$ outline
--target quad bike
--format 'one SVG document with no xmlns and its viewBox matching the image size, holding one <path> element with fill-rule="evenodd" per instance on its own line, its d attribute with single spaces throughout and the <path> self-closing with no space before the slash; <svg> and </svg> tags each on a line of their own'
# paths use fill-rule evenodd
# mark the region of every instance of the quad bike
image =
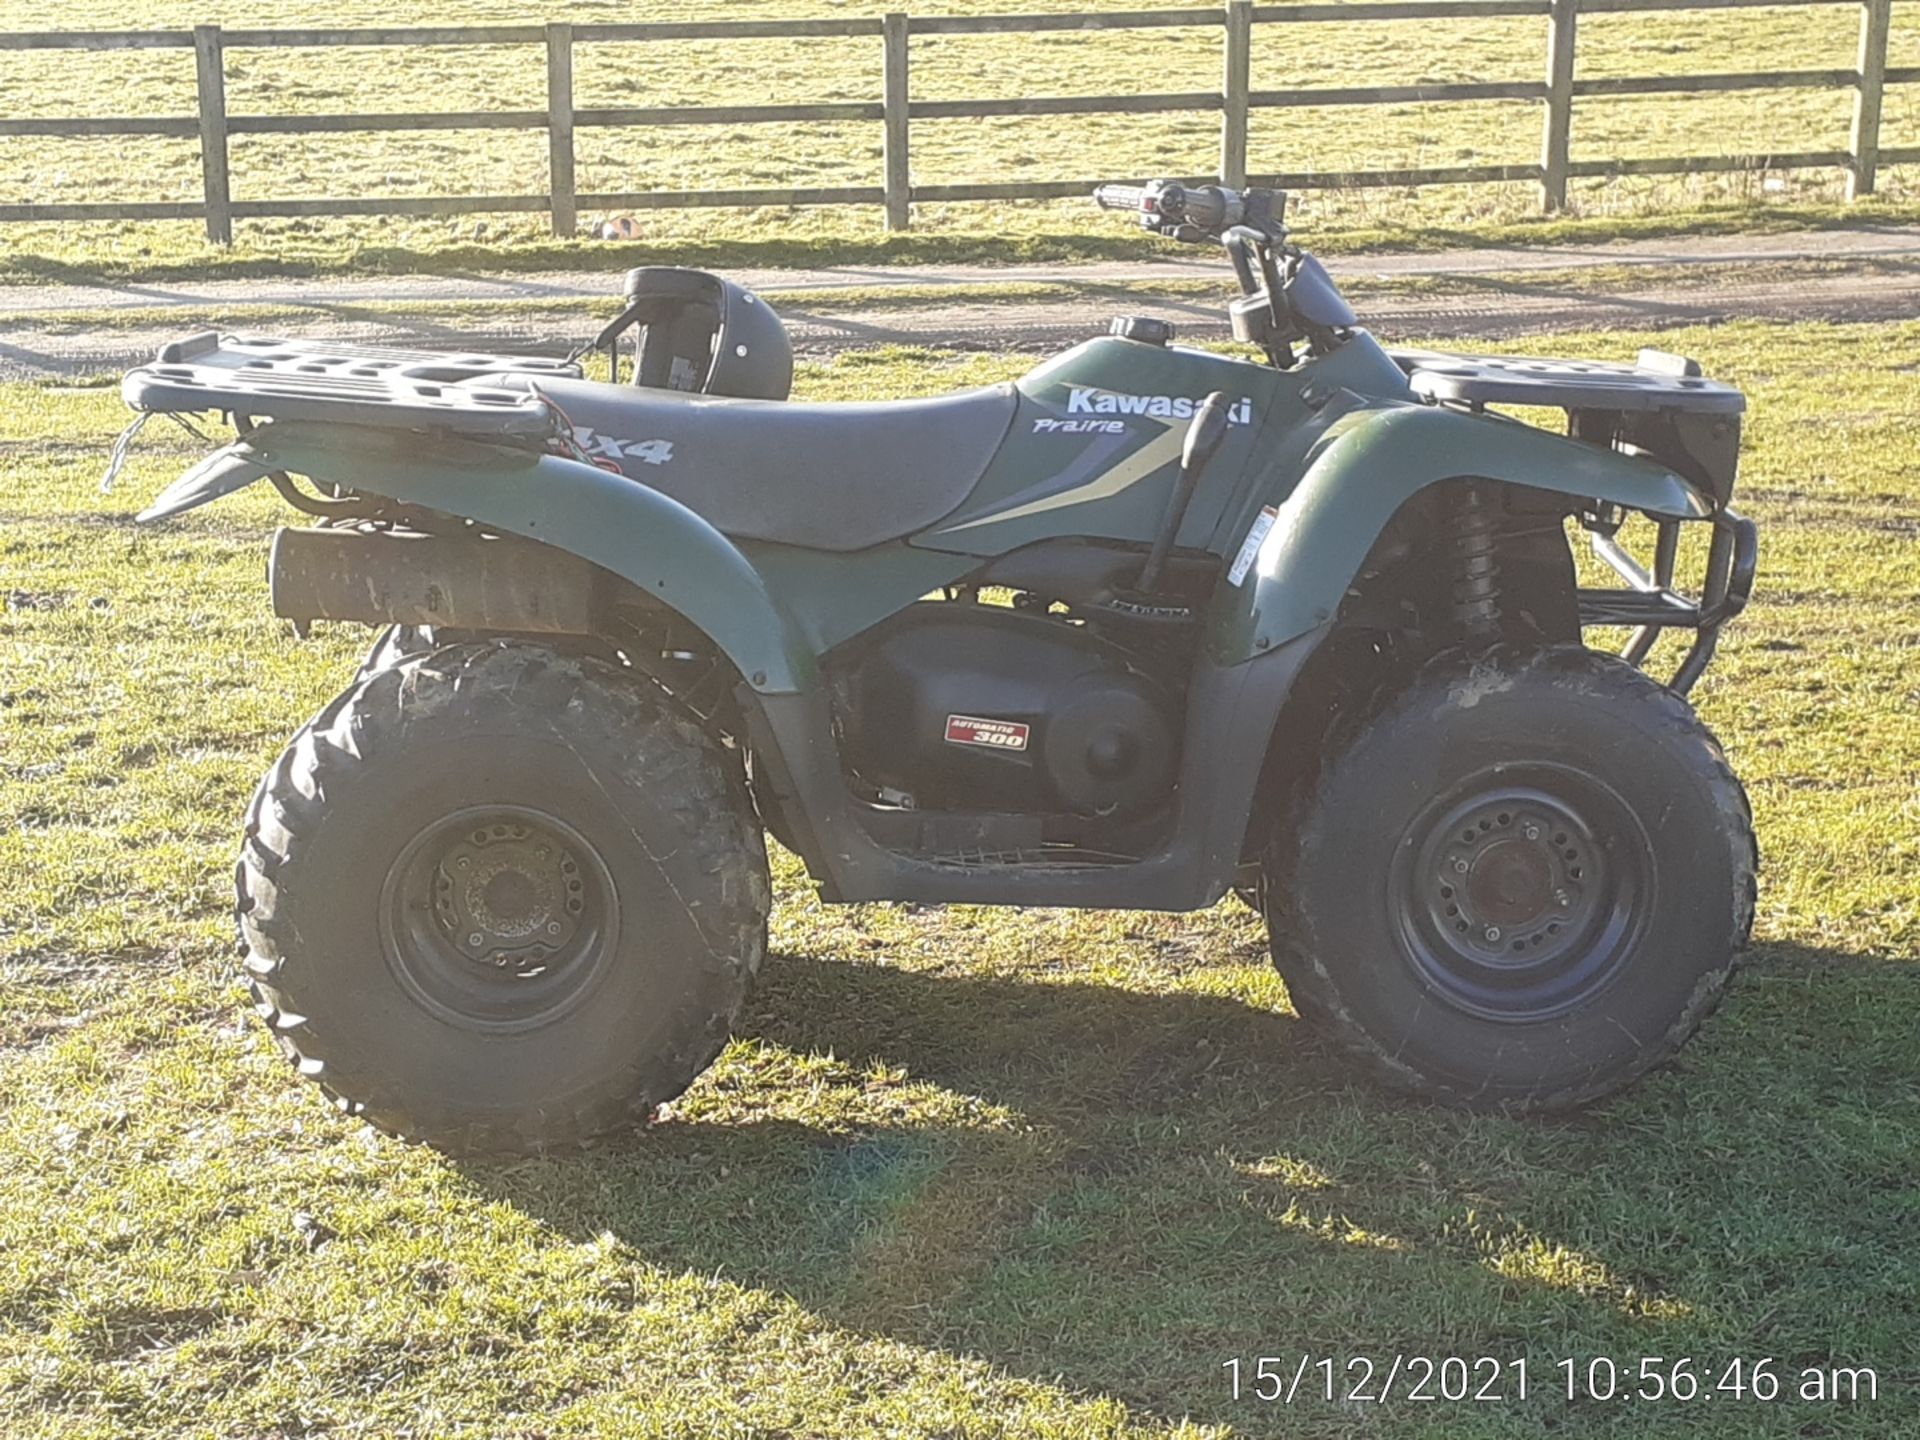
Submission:
<svg viewBox="0 0 1920 1440">
<path fill-rule="evenodd" d="M 240 437 L 172 484 L 142 518 L 158 521 L 265 478 L 314 523 L 277 532 L 269 575 L 278 615 L 390 626 L 357 680 L 297 733 L 250 803 L 238 868 L 239 926 L 257 1008 L 300 1070 L 373 1124 L 459 1150 L 525 1151 L 582 1141 L 646 1118 L 690 1084 L 721 1048 L 765 952 L 770 893 L 764 831 L 798 854 L 828 900 L 1197 910 L 1235 891 L 1262 907 L 1296 1010 L 1387 1081 L 1426 1096 L 1503 1109 L 1569 1108 L 1612 1093 L 1675 1053 L 1721 996 L 1754 914 L 1756 851 L 1745 794 L 1684 697 L 1753 585 L 1756 531 L 1731 508 L 1744 398 L 1683 359 L 1646 351 L 1635 366 L 1388 351 L 1362 328 L 1321 265 L 1287 239 L 1282 194 L 1162 183 L 1097 193 L 1162 235 L 1225 246 L 1241 293 L 1229 306 L 1239 354 L 1177 346 L 1164 323 L 1128 318 L 1011 383 L 925 401 L 792 403 L 787 335 L 763 300 L 724 279 L 676 268 L 633 271 L 623 312 L 597 337 L 612 378 L 587 380 L 578 361 L 195 335 L 127 376 L 124 396 L 138 412 L 225 412 Z M 1577 523 L 1624 586 L 1580 585 L 1567 537 Z M 1665 685 L 1639 668 L 1665 630 L 1692 641 Z M 1651 561 L 1636 559 L 1619 533 L 1629 517 L 1650 517 Z M 1564 411 L 1564 435 L 1500 413 L 1502 406 Z M 1630 630 L 1623 655 L 1586 647 L 1589 626 Z M 1686 534 L 1699 592 L 1676 581 Z"/>
</svg>

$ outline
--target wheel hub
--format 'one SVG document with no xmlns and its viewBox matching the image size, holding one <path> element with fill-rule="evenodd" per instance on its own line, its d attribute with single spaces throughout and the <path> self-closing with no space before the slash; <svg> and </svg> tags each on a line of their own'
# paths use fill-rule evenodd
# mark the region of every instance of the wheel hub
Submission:
<svg viewBox="0 0 1920 1440">
<path fill-rule="evenodd" d="M 1605 880 L 1596 867 L 1599 856 L 1583 821 L 1566 806 L 1546 799 L 1511 794 L 1496 796 L 1455 816 L 1427 872 L 1435 922 L 1473 949 L 1522 959 L 1581 929 Z"/>
<path fill-rule="evenodd" d="M 391 863 L 379 903 L 382 940 L 392 972 L 421 1005 L 455 1026 L 497 1032 L 525 1031 L 546 1024 L 583 1001 L 607 970 L 621 922 L 618 898 L 606 860 L 582 833 L 550 813 L 525 806 L 495 805 L 460 810 L 427 824 Z"/>
<path fill-rule="evenodd" d="M 497 823 L 465 833 L 444 852 L 434 872 L 435 918 L 454 947 L 470 960 L 524 973 L 572 941 L 583 905 L 578 860 L 555 838 L 522 823 Z"/>
<path fill-rule="evenodd" d="M 1586 775 L 1547 772 L 1542 786 L 1504 783 L 1492 777 L 1462 784 L 1410 824 L 1392 880 L 1392 899 L 1407 958 L 1436 994 L 1472 1014 L 1526 1022 L 1565 1012 L 1610 980 L 1652 879 L 1636 823 L 1609 791 Z M 1624 867 L 1613 859 L 1603 835 L 1632 840 Z"/>
</svg>

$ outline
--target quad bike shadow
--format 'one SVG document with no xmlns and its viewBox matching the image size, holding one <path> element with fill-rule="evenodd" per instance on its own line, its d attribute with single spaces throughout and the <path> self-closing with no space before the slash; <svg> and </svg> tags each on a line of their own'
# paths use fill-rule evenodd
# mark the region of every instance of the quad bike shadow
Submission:
<svg viewBox="0 0 1920 1440">
<path fill-rule="evenodd" d="M 691 1094 L 686 1111 L 645 1139 L 564 1159 L 460 1165 L 469 1184 L 581 1242 L 611 1233 L 643 1265 L 749 1287 L 846 1331 L 984 1359 L 1019 1377 L 1121 1399 L 1141 1414 L 1259 1428 L 1261 1411 L 1227 1399 L 1218 1366 L 1230 1355 L 1352 1346 L 1352 1336 L 1398 1335 L 1458 1354 L 1540 1355 L 1544 1330 L 1630 1354 L 1751 1339 L 1774 1349 L 1835 1344 L 1789 1303 L 1795 1284 L 1885 1287 L 1859 1237 L 1885 1231 L 1876 1208 L 1903 1186 L 1901 1148 L 1818 1126 L 1819 1099 L 1881 1065 L 1897 1070 L 1920 1011 L 1920 981 L 1895 963 L 1782 946 L 1689 1074 L 1644 1088 L 1619 1107 L 1555 1121 L 1490 1119 L 1385 1100 L 1350 1078 L 1309 1026 L 1225 998 L 1121 991 L 1099 984 L 912 973 L 883 964 L 775 956 L 741 1031 L 749 1046 Z M 1777 1038 L 1803 1015 L 1809 976 L 1835 992 L 1833 1020 L 1855 1009 L 1881 1016 L 1853 1054 L 1811 1045 L 1782 1055 Z M 838 1113 L 822 1122 L 798 1105 L 756 1112 L 757 1074 L 832 1055 L 810 1071 Z M 1851 1175 L 1849 1186 L 1783 1195 L 1772 1158 L 1788 1146 L 1810 1167 Z M 1757 1272 L 1781 1276 L 1781 1302 L 1728 1319 Z M 1499 1258 L 1537 1248 L 1561 1266 L 1524 1274 Z M 879 1073 L 900 1073 L 920 1089 L 897 1111 Z M 1724 1244 L 1676 1252 L 1673 1235 L 1718 1235 Z M 1890 1127 L 1904 1102 L 1891 1090 L 1882 1105 Z"/>
</svg>

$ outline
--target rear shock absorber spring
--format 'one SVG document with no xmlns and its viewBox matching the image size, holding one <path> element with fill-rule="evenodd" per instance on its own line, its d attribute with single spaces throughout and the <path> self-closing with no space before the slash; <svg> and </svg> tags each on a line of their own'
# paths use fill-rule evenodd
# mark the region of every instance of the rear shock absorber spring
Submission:
<svg viewBox="0 0 1920 1440">
<path fill-rule="evenodd" d="M 1447 515 L 1452 620 L 1457 628 L 1469 640 L 1495 639 L 1499 632 L 1500 575 L 1497 548 L 1498 511 L 1477 485 L 1462 486 Z"/>
</svg>

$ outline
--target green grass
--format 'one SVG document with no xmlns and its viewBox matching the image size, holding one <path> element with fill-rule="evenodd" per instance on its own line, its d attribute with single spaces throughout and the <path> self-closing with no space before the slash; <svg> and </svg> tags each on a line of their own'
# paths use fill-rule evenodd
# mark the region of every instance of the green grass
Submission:
<svg viewBox="0 0 1920 1440">
<path fill-rule="evenodd" d="M 195 450 L 156 426 L 113 496 L 97 493 L 105 447 L 125 417 L 110 389 L 5 387 L 0 416 L 0 1152 L 0 1431 L 10 1436 L 960 1436 L 1887 1436 L 1920 1430 L 1920 1212 L 1911 1172 L 1920 1134 L 1920 726 L 1916 347 L 1920 328 L 1732 325 L 1694 331 L 1562 337 L 1535 348 L 1624 356 L 1653 337 L 1747 386 L 1755 405 L 1742 502 L 1764 525 L 1761 589 L 1696 696 L 1752 790 L 1765 859 L 1755 961 L 1683 1061 L 1602 1110 L 1559 1122 L 1473 1117 L 1390 1099 L 1350 1077 L 1291 1016 L 1253 917 L 1234 903 L 1191 917 L 816 904 L 791 859 L 779 858 L 772 959 L 737 1042 L 652 1133 L 580 1159 L 463 1165 L 343 1122 L 271 1050 L 236 984 L 227 909 L 239 811 L 286 734 L 346 680 L 365 636 L 337 626 L 299 644 L 267 615 L 261 560 L 276 504 L 250 493 L 150 531 L 129 517 Z M 1223 1361 L 1306 1354 L 1530 1356 L 1535 1392 L 1525 1403 L 1282 1407 L 1228 1397 Z M 1741 1401 L 1571 1406 L 1551 1395 L 1557 1359 L 1603 1355 L 1876 1366 L 1881 1399 L 1854 1407 Z M 803 369 L 806 394 L 845 397 L 938 389 L 1018 372 L 1022 358 L 894 350 Z M 313 1247 L 294 1226 L 304 1212 L 333 1237 Z"/>
<path fill-rule="evenodd" d="M 195 222 L 0 226 L 0 276 L 89 273 L 150 278 L 209 269 L 600 265 L 670 254 L 724 263 L 1081 257 L 1139 244 L 1081 202 L 919 206 L 912 236 L 880 237 L 878 208 L 642 213 L 643 244 L 629 248 L 547 240 L 542 216 L 244 221 L 231 254 L 207 247 Z M 1517 225 L 1518 236 L 1631 234 L 1648 216 L 1709 214 L 1714 225 L 1772 224 L 1777 211 L 1817 220 L 1841 197 L 1838 171 L 1584 180 L 1574 186 L 1575 228 L 1533 226 L 1538 197 L 1530 184 L 1310 192 L 1299 197 L 1299 220 L 1317 235 L 1406 243 Z M 537 131 L 436 131 L 395 134 L 234 136 L 234 193 L 238 198 L 545 193 L 546 137 Z M 227 97 L 235 114 L 543 107 L 545 69 L 527 46 L 233 51 Z M 582 130 L 577 144 L 582 191 L 877 184 L 882 143 L 878 123 Z M 580 107 L 862 100 L 878 97 L 879 43 L 865 39 L 582 46 L 575 63 Z M 922 99 L 1208 88 L 1219 72 L 1217 29 L 924 37 L 914 43 L 914 94 Z M 917 183 L 1207 172 L 1217 163 L 1218 117 L 1193 113 L 920 121 L 913 131 Z M 1257 26 L 1252 81 L 1260 89 L 1536 79 L 1544 67 L 1544 21 L 1524 18 Z M 1256 110 L 1249 143 L 1254 172 L 1533 162 L 1540 149 L 1541 112 L 1535 101 Z M 1579 74 L 1604 76 L 1853 66 L 1858 18 L 1851 6 L 1588 16 L 1580 24 Z M 1850 91 L 1794 90 L 1582 99 L 1574 117 L 1574 157 L 1771 153 L 1846 148 Z M 177 139 L 0 137 L 0 194 L 47 201 L 196 200 L 201 190 L 196 143 Z M 167 52 L 0 52 L 0 115 L 193 114 L 192 54 Z M 211 19 L 232 26 L 387 25 L 397 18 L 380 0 L 207 0 L 188 17 L 160 0 L 13 0 L 6 28 L 151 28 Z M 895 0 L 670 0 L 645 7 L 648 19 L 877 14 Z M 521 0 L 435 0 L 407 11 L 405 23 L 508 23 L 540 17 Z M 913 12 L 1138 8 L 1135 0 L 920 0 Z M 1883 144 L 1920 141 L 1920 86 L 1889 89 Z M 1891 64 L 1920 63 L 1920 5 L 1896 7 Z M 1912 167 L 1892 167 L 1883 179 L 1891 213 L 1912 214 Z M 605 0 L 568 8 L 578 23 L 630 18 L 630 8 Z"/>
</svg>

